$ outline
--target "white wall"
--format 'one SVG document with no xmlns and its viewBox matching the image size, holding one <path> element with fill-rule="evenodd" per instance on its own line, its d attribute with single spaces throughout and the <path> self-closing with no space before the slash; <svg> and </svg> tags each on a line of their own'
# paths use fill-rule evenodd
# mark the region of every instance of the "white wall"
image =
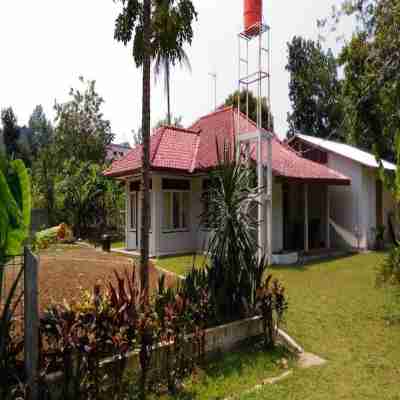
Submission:
<svg viewBox="0 0 400 400">
<path fill-rule="evenodd" d="M 275 253 L 281 251 L 283 248 L 283 200 L 282 183 L 277 183 L 274 178 L 273 184 L 272 213 L 272 251 Z"/>
<path fill-rule="evenodd" d="M 333 169 L 351 178 L 351 186 L 329 186 L 330 198 L 330 217 L 334 224 L 335 229 L 331 230 L 331 243 L 332 247 L 343 247 L 341 246 L 355 247 L 359 246 L 363 248 L 367 247 L 367 238 L 365 214 L 365 198 L 363 176 L 363 168 L 360 164 L 339 155 L 328 153 L 328 166 Z M 356 239 L 359 234 L 359 241 Z"/>
<path fill-rule="evenodd" d="M 375 244 L 375 231 L 377 222 L 376 217 L 376 182 L 378 178 L 377 170 L 372 168 L 367 167 L 341 156 L 330 153 L 328 156 L 328 166 L 333 169 L 351 178 L 351 186 L 330 186 L 331 210 L 330 215 L 336 227 L 332 235 L 332 246 L 340 246 L 344 244 L 351 247 L 357 247 L 357 239 L 355 233 L 355 227 L 358 227 L 360 233 L 359 248 L 373 248 Z M 388 238 L 388 219 L 387 215 L 394 210 L 394 202 L 390 193 L 385 188 L 383 191 L 383 221 L 386 228 L 386 234 Z"/>
<path fill-rule="evenodd" d="M 198 241 L 199 216 L 201 212 L 200 208 L 201 188 L 201 178 L 184 178 L 181 176 L 176 176 L 173 178 L 182 179 L 188 179 L 191 183 L 190 222 L 187 230 L 178 232 L 163 231 L 162 227 L 163 215 L 163 193 L 161 189 L 161 182 L 163 178 L 172 177 L 169 175 L 158 175 L 159 183 L 156 207 L 159 211 L 159 242 L 158 247 L 156 250 L 156 255 L 161 256 L 170 254 L 189 253 L 197 251 Z"/>
</svg>

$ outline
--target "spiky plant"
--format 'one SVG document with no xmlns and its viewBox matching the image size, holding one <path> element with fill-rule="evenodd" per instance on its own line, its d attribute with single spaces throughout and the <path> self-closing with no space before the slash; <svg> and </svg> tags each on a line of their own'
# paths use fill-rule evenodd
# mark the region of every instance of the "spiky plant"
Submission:
<svg viewBox="0 0 400 400">
<path fill-rule="evenodd" d="M 245 164 L 236 147 L 225 144 L 222 152 L 217 143 L 218 164 L 215 170 L 210 173 L 210 185 L 208 193 L 208 205 L 207 210 L 202 216 L 203 220 L 211 230 L 211 235 L 208 246 L 208 256 L 210 260 L 210 267 L 208 271 L 210 288 L 219 314 L 229 318 L 246 315 L 255 302 L 255 292 L 261 281 L 265 267 L 265 257 L 258 258 L 258 246 L 256 236 L 258 221 L 251 213 L 252 207 L 257 207 L 261 188 L 254 187 L 254 170 Z"/>
</svg>

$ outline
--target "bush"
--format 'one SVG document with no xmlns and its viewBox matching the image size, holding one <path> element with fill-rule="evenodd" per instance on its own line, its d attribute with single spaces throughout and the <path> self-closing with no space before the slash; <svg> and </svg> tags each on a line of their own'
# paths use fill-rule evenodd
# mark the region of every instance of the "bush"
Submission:
<svg viewBox="0 0 400 400">
<path fill-rule="evenodd" d="M 388 285 L 393 286 L 400 286 L 400 246 L 396 245 L 391 249 L 389 253 L 379 267 L 377 273 L 377 285 L 380 286 Z"/>
<path fill-rule="evenodd" d="M 396 245 L 391 250 L 380 265 L 378 267 L 376 280 L 377 286 L 383 288 L 385 292 L 385 318 L 389 323 L 398 322 L 400 321 L 400 246 Z"/>
</svg>

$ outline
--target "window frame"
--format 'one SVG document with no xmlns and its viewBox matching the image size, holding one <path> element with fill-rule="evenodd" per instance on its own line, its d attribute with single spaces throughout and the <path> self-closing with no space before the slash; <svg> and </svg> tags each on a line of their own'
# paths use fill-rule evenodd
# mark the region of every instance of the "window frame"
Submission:
<svg viewBox="0 0 400 400">
<path fill-rule="evenodd" d="M 167 189 L 162 191 L 162 208 L 163 212 L 162 225 L 162 233 L 186 232 L 190 231 L 191 217 L 190 213 L 191 207 L 191 200 L 190 196 L 191 192 L 190 190 L 181 190 Z M 173 224 L 174 215 L 173 204 L 173 196 L 174 192 L 179 194 L 179 199 L 181 210 L 179 214 L 179 227 L 174 229 Z M 164 217 L 166 212 L 165 203 L 165 197 L 164 199 L 165 194 L 171 195 L 170 201 L 170 205 L 169 214 L 171 223 L 171 227 L 164 226 Z M 184 202 L 184 194 L 188 195 L 188 205 L 187 222 L 185 227 L 183 227 L 183 211 L 182 213 Z"/>
<path fill-rule="evenodd" d="M 141 214 L 139 217 L 139 195 L 140 191 L 130 189 L 133 187 L 132 184 L 136 184 L 136 182 L 130 182 L 129 187 L 129 194 L 128 198 L 129 206 L 129 232 L 138 232 L 138 224 L 141 217 Z M 150 217 L 150 220 L 149 233 L 152 233 L 152 225 L 153 221 L 152 214 L 153 204 L 152 206 L 153 197 L 152 190 L 149 190 Z M 132 225 L 132 197 L 135 196 L 135 210 L 136 212 L 135 217 L 136 221 L 136 225 L 134 228 Z"/>
<path fill-rule="evenodd" d="M 137 232 L 138 226 L 138 193 L 140 192 L 135 191 L 131 191 L 129 194 L 129 231 L 132 232 Z M 135 218 L 135 226 L 132 225 L 132 220 L 133 212 L 132 214 L 133 209 L 132 204 L 133 206 L 132 200 L 134 196 L 135 200 L 134 204 Z"/>
</svg>

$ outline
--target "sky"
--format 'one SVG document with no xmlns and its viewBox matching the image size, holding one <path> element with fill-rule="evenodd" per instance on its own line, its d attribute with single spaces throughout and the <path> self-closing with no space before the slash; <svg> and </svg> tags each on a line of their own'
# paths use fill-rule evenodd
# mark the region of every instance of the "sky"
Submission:
<svg viewBox="0 0 400 400">
<path fill-rule="evenodd" d="M 0 108 L 12 106 L 17 116 L 20 125 L 26 124 L 35 106 L 41 103 L 50 120 L 54 118 L 54 103 L 66 101 L 71 87 L 79 88 L 79 76 L 96 81 L 97 92 L 106 100 L 103 109 L 105 117 L 111 121 L 112 129 L 116 136 L 115 142 L 132 141 L 132 131 L 141 126 L 141 70 L 136 68 L 131 53 L 131 47 L 125 47 L 114 40 L 114 24 L 120 5 L 111 0 L 0 0 Z M 217 103 L 221 104 L 230 93 L 238 88 L 238 43 L 237 34 L 243 30 L 243 0 L 193 0 L 198 13 L 198 19 L 194 24 L 194 38 L 191 46 L 186 48 L 191 64 L 192 72 L 178 67 L 173 70 L 171 85 L 172 113 L 183 117 L 183 126 L 188 126 L 201 116 L 211 112 L 214 107 L 214 83 L 209 73 L 217 73 Z M 287 43 L 295 35 L 318 40 L 317 18 L 329 16 L 332 5 L 339 5 L 342 0 L 305 0 L 301 1 L 285 0 L 264 0 L 264 18 L 271 27 L 271 101 L 277 135 L 283 137 L 287 130 L 287 114 L 290 110 L 288 91 L 289 74 L 284 70 L 287 62 Z M 166 106 L 162 77 L 156 84 L 152 75 L 152 87 L 151 104 L 153 125 L 166 116 Z M 335 35 L 330 35 L 325 45 L 337 52 L 341 46 L 335 39 Z M 351 21 L 345 21 L 342 30 L 348 33 L 352 31 Z"/>
</svg>

